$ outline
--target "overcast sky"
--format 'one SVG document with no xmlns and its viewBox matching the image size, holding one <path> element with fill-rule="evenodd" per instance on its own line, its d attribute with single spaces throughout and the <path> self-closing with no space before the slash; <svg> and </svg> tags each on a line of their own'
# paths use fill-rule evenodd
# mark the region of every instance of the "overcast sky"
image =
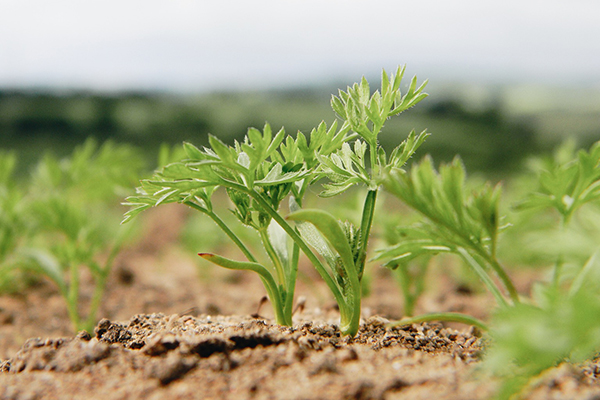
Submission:
<svg viewBox="0 0 600 400">
<path fill-rule="evenodd" d="M 414 0 L 410 2 L 395 0 L 212 0 L 135 0 L 0 0 L 0 87 L 48 87 L 108 90 L 139 89 L 198 90 L 299 86 L 320 82 L 334 82 L 379 74 L 381 68 L 392 69 L 399 64 L 407 64 L 409 73 L 423 78 L 489 81 L 529 81 L 600 86 L 600 1 L 596 0 L 457 0 Z"/>
</svg>

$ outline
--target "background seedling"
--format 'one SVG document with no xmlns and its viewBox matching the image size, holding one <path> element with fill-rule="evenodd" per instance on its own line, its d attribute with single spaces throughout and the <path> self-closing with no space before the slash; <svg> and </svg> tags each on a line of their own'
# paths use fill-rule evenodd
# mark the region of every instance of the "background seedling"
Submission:
<svg viewBox="0 0 600 400">
<path fill-rule="evenodd" d="M 39 162 L 17 207 L 2 209 L 15 211 L 15 216 L 4 228 L 29 233 L 16 248 L 14 243 L 2 242 L 12 252 L 10 266 L 22 270 L 33 271 L 47 277 L 57 285 L 67 304 L 68 313 L 75 330 L 85 330 L 91 333 L 96 322 L 96 316 L 114 260 L 121 248 L 131 229 L 121 229 L 119 233 L 113 228 L 118 227 L 118 214 L 111 210 L 115 202 L 122 194 L 122 189 L 135 181 L 143 166 L 140 155 L 130 147 L 116 145 L 109 142 L 100 147 L 92 139 L 77 149 L 71 157 L 59 160 L 48 155 Z M 81 289 L 81 267 L 88 268 L 94 281 L 94 291 L 89 300 L 88 311 L 84 317 L 82 310 L 84 299 Z M 19 238 L 9 232 L 5 237 Z"/>
<path fill-rule="evenodd" d="M 594 355 L 600 348 L 600 342 L 597 338 L 600 325 L 597 315 L 600 308 L 598 247 L 583 266 L 559 251 L 552 269 L 552 277 L 549 282 L 535 284 L 532 297 L 523 302 L 497 256 L 498 239 L 501 229 L 499 209 L 500 187 L 487 184 L 476 190 L 469 191 L 466 184 L 464 167 L 457 158 L 451 165 L 443 165 L 436 171 L 431 160 L 427 158 L 409 171 L 392 170 L 385 180 L 385 187 L 407 205 L 424 217 L 422 221 L 407 228 L 401 228 L 397 244 L 381 251 L 375 259 L 386 259 L 388 267 L 395 268 L 414 258 L 444 253 L 459 255 L 494 296 L 498 305 L 489 327 L 492 340 L 486 365 L 497 374 L 506 377 L 498 394 L 499 398 L 507 398 L 523 389 L 533 376 L 564 361 L 581 361 Z M 560 231 L 564 233 L 577 213 L 585 204 L 598 202 L 600 198 L 600 141 L 588 151 L 580 150 L 576 156 L 564 146 L 554 158 L 540 160 L 535 163 L 538 167 L 538 187 L 517 204 L 516 210 L 534 209 L 544 212 L 548 209 L 555 210 Z M 457 321 L 488 329 L 487 325 L 469 316 L 455 313 L 434 313 L 404 319 L 391 325 L 400 325 L 433 320 Z M 566 261 L 576 271 L 567 278 L 563 272 Z M 501 285 L 491 276 L 491 272 L 495 273 Z"/>
</svg>

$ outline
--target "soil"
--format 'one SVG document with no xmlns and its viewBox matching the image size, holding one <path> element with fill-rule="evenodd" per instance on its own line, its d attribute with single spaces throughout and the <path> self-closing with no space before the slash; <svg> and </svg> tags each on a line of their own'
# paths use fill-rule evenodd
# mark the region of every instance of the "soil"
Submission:
<svg viewBox="0 0 600 400">
<path fill-rule="evenodd" d="M 486 342 L 475 329 L 459 325 L 431 323 L 398 328 L 386 328 L 386 321 L 400 317 L 402 301 L 398 287 L 387 270 L 374 268 L 371 294 L 364 299 L 362 328 L 354 338 L 341 336 L 337 326 L 338 312 L 325 287 L 310 268 L 302 268 L 303 279 L 299 279 L 297 297 L 307 299 L 295 314 L 293 328 L 275 325 L 268 305 L 260 306 L 265 292 L 257 275 L 201 265 L 184 254 L 177 245 L 177 231 L 185 214 L 179 207 L 165 207 L 148 218 L 144 240 L 121 254 L 110 280 L 94 334 L 73 333 L 62 298 L 51 283 L 43 281 L 19 295 L 0 296 L 0 399 L 249 399 L 490 399 L 499 383 L 480 368 Z M 546 373 L 530 385 L 524 397 L 532 399 L 600 399 L 600 366 L 593 361 L 582 365 L 562 365 Z M 485 319 L 493 302 L 487 295 L 472 292 L 447 280 L 440 283 L 420 301 L 418 311 L 460 311 Z M 527 276 L 518 281 L 524 291 L 529 286 Z"/>
</svg>

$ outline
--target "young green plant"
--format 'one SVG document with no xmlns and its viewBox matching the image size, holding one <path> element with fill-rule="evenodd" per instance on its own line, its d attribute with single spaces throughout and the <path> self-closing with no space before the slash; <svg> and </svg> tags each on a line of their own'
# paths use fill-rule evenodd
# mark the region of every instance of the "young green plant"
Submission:
<svg viewBox="0 0 600 400">
<path fill-rule="evenodd" d="M 500 187 L 487 184 L 477 191 L 468 192 L 465 180 L 466 175 L 464 167 L 457 157 L 450 165 L 443 165 L 439 172 L 434 169 L 432 159 L 428 157 L 412 167 L 410 171 L 398 170 L 391 171 L 385 180 L 385 188 L 425 218 L 411 227 L 403 228 L 402 240 L 398 244 L 380 251 L 375 260 L 388 260 L 386 266 L 393 268 L 419 256 L 446 253 L 458 254 L 481 280 L 500 306 L 519 303 L 519 296 L 512 281 L 496 256 L 498 234 L 501 228 L 499 211 Z M 471 323 L 483 328 L 484 324 L 469 317 L 456 314 L 437 314 L 429 316 L 425 315 L 402 321 L 403 324 L 431 319 L 454 320 Z M 490 273 L 495 273 L 503 286 L 498 286 Z"/>
<path fill-rule="evenodd" d="M 189 143 L 184 144 L 186 159 L 165 166 L 150 179 L 143 181 L 137 196 L 128 197 L 126 204 L 133 208 L 126 214 L 125 221 L 151 207 L 174 202 L 182 203 L 211 218 L 243 253 L 248 261 L 237 261 L 209 253 L 200 253 L 200 256 L 216 264 L 229 269 L 255 271 L 260 277 L 272 303 L 277 323 L 284 325 L 292 325 L 293 301 L 300 249 L 310 252 L 295 230 L 286 222 L 280 213 L 280 204 L 288 195 L 294 204 L 302 204 L 302 199 L 310 182 L 315 178 L 316 164 L 315 153 L 326 153 L 344 141 L 345 131 L 337 131 L 337 123 L 328 128 L 323 123 L 311 133 L 310 146 L 303 135 L 299 133 L 296 139 L 286 135 L 283 129 L 273 135 L 270 125 L 266 124 L 262 132 L 251 127 L 242 142 L 230 147 L 212 135 L 209 139 L 210 147 L 200 149 Z M 240 223 L 253 229 L 259 237 L 270 263 L 265 265 L 219 215 L 212 202 L 213 193 L 220 187 L 224 188 L 233 205 L 232 211 Z M 288 237 L 296 240 L 289 242 Z"/>
<path fill-rule="evenodd" d="M 332 99 L 332 107 L 344 122 L 338 126 L 336 121 L 328 128 L 324 122 L 310 132 L 309 139 L 299 131 L 295 138 L 286 135 L 283 129 L 273 136 L 270 125 L 266 124 L 262 132 L 251 128 L 242 142 L 229 146 L 212 135 L 209 139 L 210 147 L 200 149 L 188 143 L 184 144 L 187 159 L 167 165 L 150 179 L 143 181 L 137 196 L 128 197 L 126 204 L 132 208 L 126 215 L 125 221 L 151 207 L 173 202 L 184 204 L 210 217 L 243 253 L 248 261 L 237 261 L 209 253 L 200 253 L 201 257 L 226 268 L 251 270 L 259 274 L 272 304 L 277 323 L 291 326 L 293 299 L 300 252 L 304 253 L 328 285 L 340 308 L 341 332 L 354 336 L 358 330 L 360 318 L 360 282 L 364 269 L 367 246 L 380 179 L 386 170 L 402 166 L 420 145 L 428 134 L 412 134 L 387 157 L 378 143 L 378 135 L 387 119 L 415 105 L 426 96 L 423 92 L 424 84 L 418 87 L 414 78 L 405 95 L 400 92 L 400 84 L 405 68 L 399 68 L 391 78 L 383 71 L 381 90 L 371 95 L 369 85 L 365 79 Z M 308 186 L 324 178 L 330 179 L 321 196 L 330 197 L 343 192 L 355 184 L 364 183 L 368 189 L 359 228 L 339 221 L 323 210 L 301 209 Z M 240 223 L 256 230 L 269 260 L 269 264 L 261 263 L 259 259 L 218 215 L 211 201 L 214 190 L 223 187 L 234 206 L 233 211 Z M 280 204 L 286 197 L 292 213 L 285 218 Z M 365 153 L 369 151 L 370 171 L 366 164 Z M 352 147 L 349 142 L 355 140 Z"/>
<path fill-rule="evenodd" d="M 457 254 L 473 270 L 497 301 L 498 307 L 488 325 L 468 315 L 442 312 L 406 318 L 390 325 L 394 326 L 435 320 L 463 322 L 488 330 L 492 339 L 486 364 L 494 373 L 504 378 L 497 397 L 507 399 L 525 388 L 531 378 L 565 360 L 582 361 L 596 354 L 600 347 L 597 333 L 600 329 L 600 302 L 598 281 L 600 277 L 599 248 L 569 280 L 562 272 L 565 263 L 574 264 L 565 254 L 558 254 L 550 283 L 535 285 L 532 298 L 522 301 L 506 271 L 497 257 L 497 240 L 501 230 L 499 210 L 500 187 L 487 184 L 477 190 L 468 189 L 463 165 L 458 158 L 448 165 L 443 165 L 436 171 L 430 158 L 426 158 L 420 163 L 412 166 L 410 171 L 392 170 L 384 181 L 385 188 L 424 217 L 421 222 L 402 229 L 398 243 L 380 251 L 376 259 L 387 260 L 387 265 L 392 268 L 420 256 L 431 256 L 441 253 Z M 518 204 L 517 209 L 555 210 L 561 230 L 565 229 L 581 206 L 600 201 L 600 141 L 588 151 L 580 150 L 576 156 L 558 157 L 540 162 L 539 187 Z"/>
<path fill-rule="evenodd" d="M 128 146 L 118 146 L 108 141 L 99 147 L 94 140 L 88 140 L 84 145 L 76 148 L 71 157 L 60 160 L 48 155 L 39 162 L 28 186 L 23 215 L 30 231 L 35 233 L 14 253 L 15 264 L 25 270 L 34 271 L 46 276 L 56 284 L 67 305 L 68 314 L 75 330 L 92 331 L 114 260 L 132 229 L 111 229 L 119 227 L 114 203 L 124 186 L 134 181 L 133 176 L 140 174 L 143 163 L 138 153 Z M 88 267 L 94 281 L 94 287 L 86 316 L 81 310 L 85 295 L 81 291 L 81 267 Z M 109 224 L 112 215 L 114 224 Z"/>
</svg>

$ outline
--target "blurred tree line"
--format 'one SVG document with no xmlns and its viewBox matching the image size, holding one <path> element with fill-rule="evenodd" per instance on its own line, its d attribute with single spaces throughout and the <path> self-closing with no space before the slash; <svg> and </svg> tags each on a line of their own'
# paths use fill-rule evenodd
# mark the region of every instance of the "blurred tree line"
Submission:
<svg viewBox="0 0 600 400">
<path fill-rule="evenodd" d="M 16 149 L 24 162 L 34 162 L 43 151 L 50 151 L 59 156 L 69 154 L 75 146 L 82 143 L 91 136 L 101 141 L 109 139 L 142 147 L 150 157 L 154 157 L 161 143 L 177 144 L 187 140 L 199 146 L 205 144 L 209 133 L 219 136 L 223 140 L 229 142 L 242 137 L 250 126 L 261 128 L 267 120 L 277 130 L 283 125 L 288 132 L 302 131 L 307 133 L 323 119 L 329 123 L 336 117 L 328 104 L 332 91 L 323 88 L 260 92 L 228 92 L 189 96 L 154 93 L 123 93 L 116 95 L 103 95 L 95 93 L 52 93 L 17 91 L 0 91 L 0 149 Z M 384 147 L 395 146 L 412 129 L 419 131 L 426 129 L 433 133 L 422 149 L 439 161 L 450 161 L 456 154 L 460 154 L 469 170 L 501 173 L 518 167 L 527 155 L 547 150 L 549 144 L 541 140 L 543 136 L 529 118 L 511 118 L 504 110 L 501 101 L 474 108 L 455 98 L 433 96 L 414 109 L 408 111 L 400 118 L 390 120 L 381 137 Z"/>
</svg>

